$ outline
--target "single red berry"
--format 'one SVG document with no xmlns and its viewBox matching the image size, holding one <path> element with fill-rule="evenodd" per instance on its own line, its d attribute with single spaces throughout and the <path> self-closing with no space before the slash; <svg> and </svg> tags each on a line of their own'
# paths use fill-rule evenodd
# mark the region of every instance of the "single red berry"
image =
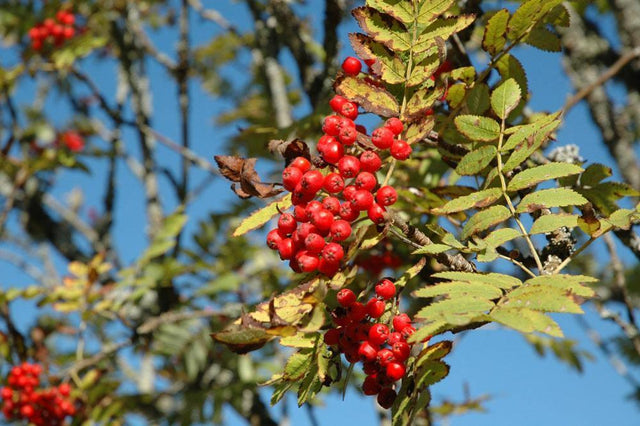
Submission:
<svg viewBox="0 0 640 426">
<path fill-rule="evenodd" d="M 294 167 L 299 169 L 304 173 L 311 169 L 311 164 L 309 160 L 307 158 L 303 157 L 296 157 L 289 165 L 289 167 Z"/>
<path fill-rule="evenodd" d="M 368 150 L 362 153 L 359 158 L 362 171 L 366 171 L 372 173 L 374 173 L 380 169 L 382 162 L 379 156 L 374 151 Z"/>
<path fill-rule="evenodd" d="M 343 178 L 337 173 L 330 173 L 324 177 L 324 182 L 323 186 L 324 190 L 330 193 L 338 193 L 344 189 L 345 183 Z"/>
<path fill-rule="evenodd" d="M 357 76 L 360 72 L 362 68 L 362 63 L 356 57 L 349 56 L 343 61 L 342 68 L 345 74 L 352 76 Z"/>
<path fill-rule="evenodd" d="M 301 250 L 296 256 L 296 260 L 300 268 L 304 272 L 312 272 L 316 270 L 318 266 L 319 262 L 318 256 L 311 253 L 307 250 Z"/>
<path fill-rule="evenodd" d="M 378 352 L 376 348 L 368 341 L 364 341 L 359 345 L 358 353 L 363 361 L 371 361 L 375 360 Z"/>
<path fill-rule="evenodd" d="M 322 257 L 333 263 L 339 262 L 344 258 L 344 252 L 343 247 L 336 243 L 332 242 L 325 245 L 321 253 Z"/>
<path fill-rule="evenodd" d="M 367 215 L 372 222 L 376 224 L 380 224 L 384 223 L 386 219 L 385 216 L 386 211 L 385 208 L 374 202 L 367 210 Z"/>
<path fill-rule="evenodd" d="M 339 262 L 331 262 L 324 258 L 320 258 L 318 267 L 318 271 L 328 277 L 333 277 L 338 271 L 340 266 Z"/>
<path fill-rule="evenodd" d="M 392 131 L 395 136 L 400 135 L 404 129 L 404 126 L 401 120 L 397 118 L 393 117 L 391 118 L 390 118 L 386 121 L 384 126 L 388 128 Z"/>
<path fill-rule="evenodd" d="M 393 354 L 391 350 L 386 348 L 384 348 L 378 351 L 376 359 L 379 366 L 385 368 L 389 363 L 394 361 L 395 360 Z"/>
<path fill-rule="evenodd" d="M 58 386 L 58 390 L 62 396 L 69 396 L 71 391 L 71 386 L 67 383 L 63 383 Z"/>
<path fill-rule="evenodd" d="M 366 190 L 360 189 L 355 192 L 352 197 L 351 202 L 352 206 L 357 210 L 361 211 L 368 210 L 372 206 L 374 202 L 374 198 L 371 192 Z"/>
<path fill-rule="evenodd" d="M 318 192 L 323 186 L 324 182 L 324 177 L 319 170 L 310 170 L 303 174 L 301 181 L 300 182 L 304 190 L 314 194 Z"/>
<path fill-rule="evenodd" d="M 324 161 L 330 164 L 336 164 L 344 155 L 344 147 L 340 142 L 335 141 L 327 143 L 324 149 L 321 154 Z"/>
<path fill-rule="evenodd" d="M 308 222 L 308 218 L 306 214 L 306 205 L 295 205 L 294 207 L 294 211 L 293 215 L 296 221 L 296 222 L 301 223 Z"/>
<path fill-rule="evenodd" d="M 375 377 L 379 371 L 379 366 L 378 366 L 376 361 L 367 361 L 363 362 L 363 371 L 366 375 L 371 376 L 375 379 L 377 377 Z"/>
<path fill-rule="evenodd" d="M 385 127 L 381 127 L 373 131 L 371 137 L 372 142 L 377 148 L 382 149 L 389 149 L 393 145 L 394 141 L 394 134 L 389 128 Z"/>
<path fill-rule="evenodd" d="M 400 332 L 394 331 L 389 334 L 388 343 L 388 344 L 392 346 L 396 343 L 400 342 L 404 342 L 405 340 Z"/>
<path fill-rule="evenodd" d="M 338 138 L 342 144 L 349 146 L 349 145 L 353 145 L 357 139 L 357 130 L 354 129 L 356 128 L 349 127 L 345 127 L 340 130 L 338 137 Z"/>
<path fill-rule="evenodd" d="M 326 242 L 323 237 L 315 233 L 311 233 L 304 239 L 305 247 L 310 253 L 316 254 L 320 253 L 326 244 Z"/>
<path fill-rule="evenodd" d="M 354 184 L 358 189 L 362 189 L 364 190 L 371 191 L 375 188 L 377 184 L 377 180 L 375 175 L 369 172 L 361 171 L 356 177 Z"/>
<path fill-rule="evenodd" d="M 319 231 L 329 231 L 334 221 L 334 215 L 328 210 L 323 207 L 323 208 L 317 211 L 312 214 L 311 223 L 317 227 Z"/>
<path fill-rule="evenodd" d="M 410 346 L 406 342 L 402 341 L 398 341 L 391 345 L 391 349 L 394 355 L 395 360 L 399 362 L 403 362 L 409 358 L 411 350 Z"/>
<path fill-rule="evenodd" d="M 267 235 L 267 246 L 273 250 L 277 250 L 278 249 L 278 245 L 282 240 L 283 238 L 280 233 L 278 229 L 272 229 Z"/>
<path fill-rule="evenodd" d="M 410 325 L 405 327 L 404 327 L 401 332 L 401 333 L 405 339 L 407 339 L 416 331 L 414 327 Z"/>
<path fill-rule="evenodd" d="M 345 117 L 354 120 L 358 117 L 358 106 L 356 103 L 347 101 L 341 107 L 339 113 Z"/>
<path fill-rule="evenodd" d="M 301 181 L 303 174 L 302 170 L 296 167 L 288 167 L 283 170 L 282 176 L 284 188 L 290 192 L 294 190 L 297 184 Z"/>
<path fill-rule="evenodd" d="M 386 374 L 391 380 L 395 381 L 400 380 L 405 375 L 406 369 L 403 365 L 397 362 L 392 362 L 386 365 Z"/>
<path fill-rule="evenodd" d="M 51 31 L 52 36 L 55 38 L 59 38 L 63 37 L 64 29 L 64 28 L 62 25 L 58 24 L 55 25 L 54 25 Z"/>
<path fill-rule="evenodd" d="M 281 260 L 288 260 L 292 258 L 293 254 L 293 242 L 291 238 L 284 238 L 278 245 L 278 250 Z"/>
<path fill-rule="evenodd" d="M 379 323 L 375 324 L 370 328 L 368 337 L 371 343 L 376 345 L 380 345 L 384 344 L 387 340 L 389 335 L 389 328 L 384 324 Z"/>
<path fill-rule="evenodd" d="M 350 202 L 342 202 L 340 208 L 339 214 L 342 219 L 348 222 L 352 222 L 359 217 L 359 211 L 352 206 Z"/>
<path fill-rule="evenodd" d="M 23 405 L 20 409 L 20 413 L 23 417 L 28 418 L 32 417 L 35 413 L 33 406 L 29 405 Z"/>
<path fill-rule="evenodd" d="M 409 158 L 412 152 L 412 148 L 406 141 L 400 140 L 395 140 L 392 145 L 390 149 L 391 155 L 396 159 L 401 161 L 405 160 Z"/>
<path fill-rule="evenodd" d="M 376 298 L 372 298 L 366 303 L 367 311 L 369 317 L 376 319 L 382 316 L 384 312 L 386 306 L 383 301 Z"/>
<path fill-rule="evenodd" d="M 297 225 L 295 218 L 291 214 L 287 213 L 283 213 L 280 217 L 278 221 L 278 228 L 282 234 L 287 235 L 292 233 L 296 229 Z"/>
<path fill-rule="evenodd" d="M 310 223 L 301 223 L 298 227 L 296 231 L 296 233 L 301 237 L 299 238 L 305 239 L 309 234 L 314 233 L 319 233 L 318 229 L 312 224 Z"/>
<path fill-rule="evenodd" d="M 340 210 L 340 200 L 334 196 L 330 196 L 323 199 L 322 204 L 325 209 L 329 211 L 334 215 L 338 215 Z"/>
<path fill-rule="evenodd" d="M 375 287 L 375 293 L 380 297 L 385 300 L 389 300 L 395 296 L 396 292 L 395 284 L 390 280 L 386 278 L 380 280 Z"/>
<path fill-rule="evenodd" d="M 354 302 L 349 308 L 348 315 L 352 323 L 358 323 L 364 319 L 367 315 L 366 306 L 359 302 Z"/>
<path fill-rule="evenodd" d="M 314 198 L 315 194 L 305 191 L 302 187 L 301 183 L 298 183 L 292 192 L 292 204 L 295 206 L 302 205 L 306 204 Z"/>
<path fill-rule="evenodd" d="M 338 167 L 340 174 L 343 178 L 351 178 L 357 175 L 360 169 L 360 162 L 357 157 L 352 156 L 349 155 L 342 157 L 338 163 Z"/>
<path fill-rule="evenodd" d="M 325 117 L 323 122 L 322 131 L 330 136 L 337 136 L 340 130 L 339 125 L 341 121 L 341 117 L 335 115 L 332 115 Z"/>
<path fill-rule="evenodd" d="M 82 137 L 78 132 L 72 131 L 67 131 L 62 134 L 62 141 L 69 150 L 73 152 L 78 152 L 83 150 L 85 145 L 84 139 Z"/>
<path fill-rule="evenodd" d="M 306 214 L 308 219 L 311 220 L 312 217 L 314 213 L 324 208 L 321 202 L 317 200 L 311 200 L 306 206 L 305 211 L 306 209 Z"/>
<path fill-rule="evenodd" d="M 393 327 L 395 331 L 402 333 L 403 329 L 406 327 L 411 325 L 411 320 L 407 314 L 403 313 L 395 316 L 392 321 Z"/>
<path fill-rule="evenodd" d="M 365 126 L 358 124 L 355 127 L 356 131 L 359 133 L 364 134 L 362 135 L 367 135 L 367 131 Z"/>
<path fill-rule="evenodd" d="M 356 192 L 357 192 L 358 188 L 355 187 L 355 185 L 347 185 L 343 190 L 342 197 L 347 201 L 351 201 Z"/>
<path fill-rule="evenodd" d="M 326 135 L 324 135 L 318 140 L 317 147 L 318 152 L 322 153 L 326 147 L 327 144 L 331 142 L 337 142 L 337 140 L 332 136 Z"/>
<path fill-rule="evenodd" d="M 381 386 L 378 381 L 376 376 L 367 376 L 363 382 L 362 388 L 364 394 L 370 396 L 378 394 L 381 390 Z"/>
<path fill-rule="evenodd" d="M 48 18 L 44 20 L 42 25 L 50 32 L 55 25 L 56 24 L 55 20 L 51 18 Z"/>
<path fill-rule="evenodd" d="M 341 332 L 337 329 L 333 328 L 328 330 L 325 334 L 323 339 L 325 343 L 326 344 L 330 346 L 334 346 L 338 344 L 340 333 Z"/>
<path fill-rule="evenodd" d="M 11 388 L 7 387 L 3 387 L 1 391 L 0 390 L 0 395 L 3 400 L 8 400 L 12 399 L 13 395 L 13 391 Z"/>
<path fill-rule="evenodd" d="M 347 99 L 339 95 L 335 95 L 329 102 L 329 105 L 334 112 L 339 113 L 341 112 L 342 106 L 349 102 Z"/>
<path fill-rule="evenodd" d="M 73 38 L 75 34 L 75 30 L 73 27 L 69 26 L 65 26 L 63 30 L 63 38 L 68 40 L 69 39 Z"/>
<path fill-rule="evenodd" d="M 396 190 L 392 187 L 387 185 L 378 189 L 376 196 L 376 201 L 382 206 L 388 206 L 392 205 L 396 202 L 398 197 Z"/>
<path fill-rule="evenodd" d="M 344 241 L 346 239 L 351 235 L 352 230 L 351 226 L 348 221 L 342 220 L 335 220 L 331 226 L 330 233 L 332 240 L 336 242 Z M 341 210 L 339 207 L 339 214 Z"/>
</svg>

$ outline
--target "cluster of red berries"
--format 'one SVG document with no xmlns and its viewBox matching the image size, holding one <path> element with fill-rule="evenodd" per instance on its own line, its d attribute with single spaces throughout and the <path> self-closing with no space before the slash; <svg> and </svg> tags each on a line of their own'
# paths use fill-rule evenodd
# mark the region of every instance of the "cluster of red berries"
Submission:
<svg viewBox="0 0 640 426">
<path fill-rule="evenodd" d="M 389 250 L 385 250 L 380 253 L 368 254 L 357 257 L 354 261 L 354 263 L 375 277 L 379 276 L 385 269 L 396 269 L 402 265 L 402 259 L 391 251 Z"/>
<path fill-rule="evenodd" d="M 69 130 L 62 133 L 59 138 L 59 143 L 61 143 L 68 148 L 71 152 L 79 152 L 83 150 L 85 145 L 85 141 L 81 134 L 73 130 Z"/>
<path fill-rule="evenodd" d="M 31 46 L 33 50 L 40 51 L 47 42 L 52 44 L 57 47 L 61 46 L 65 41 L 74 37 L 76 33 L 75 26 L 75 17 L 73 13 L 65 10 L 61 10 L 56 13 L 55 19 L 49 18 L 31 28 L 28 33 L 31 40 Z"/>
<path fill-rule="evenodd" d="M 73 416 L 77 410 L 70 398 L 71 388 L 69 384 L 63 383 L 56 387 L 36 390 L 40 383 L 39 377 L 42 372 L 41 366 L 36 364 L 24 363 L 19 366 L 15 366 L 11 369 L 7 381 L 7 386 L 0 389 L 0 395 L 3 401 L 2 412 L 7 420 L 26 420 L 31 424 L 39 426 L 51 426 L 62 425 L 66 416 Z"/>
<path fill-rule="evenodd" d="M 388 185 L 379 185 L 376 174 L 382 166 L 382 160 L 377 151 L 390 150 L 391 156 L 398 160 L 406 160 L 413 151 L 407 142 L 399 138 L 405 126 L 398 118 L 389 118 L 383 126 L 375 130 L 371 136 L 371 143 L 378 149 L 372 149 L 358 142 L 359 134 L 366 138 L 366 129 L 354 122 L 358 115 L 358 105 L 336 94 L 328 104 L 336 114 L 327 116 L 324 120 L 322 128 L 324 134 L 318 141 L 317 148 L 328 172 L 324 174 L 303 157 L 296 158 L 283 170 L 283 187 L 292 193 L 293 213 L 281 213 L 277 228 L 267 234 L 267 246 L 278 251 L 281 259 L 288 260 L 291 268 L 297 272 L 319 272 L 330 277 L 336 273 L 344 256 L 344 250 L 341 243 L 351 235 L 353 223 L 364 211 L 372 222 L 380 224 L 385 221 L 386 207 L 395 203 L 398 197 L 394 188 Z M 355 58 L 347 58 L 343 67 L 346 74 L 357 75 L 363 65 Z"/>
<path fill-rule="evenodd" d="M 365 304 L 358 302 L 354 292 L 346 288 L 341 289 L 337 295 L 338 307 L 332 311 L 332 318 L 336 328 L 329 329 L 324 336 L 324 341 L 327 345 L 337 348 L 339 352 L 344 354 L 349 363 L 363 362 L 363 370 L 366 375 L 362 388 L 365 395 L 377 395 L 377 401 L 383 408 L 391 408 L 397 395 L 394 389 L 394 383 L 403 378 L 406 372 L 406 362 L 411 353 L 412 345 L 406 340 L 415 330 L 408 315 L 403 313 L 395 315 L 391 321 L 392 328 L 379 320 L 387 309 L 394 309 L 395 305 L 392 301 L 396 293 L 395 284 L 387 277 L 378 282 L 375 288 L 376 295 Z"/>
</svg>

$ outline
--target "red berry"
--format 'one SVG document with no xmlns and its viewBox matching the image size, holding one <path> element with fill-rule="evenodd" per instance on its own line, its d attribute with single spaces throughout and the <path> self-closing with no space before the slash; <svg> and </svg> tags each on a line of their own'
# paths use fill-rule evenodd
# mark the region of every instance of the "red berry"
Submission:
<svg viewBox="0 0 640 426">
<path fill-rule="evenodd" d="M 304 205 L 300 205 L 300 204 L 294 206 L 294 213 L 293 213 L 295 220 L 299 223 L 308 222 L 309 218 L 307 217 L 306 210 L 306 206 Z"/>
<path fill-rule="evenodd" d="M 342 219 L 348 222 L 352 222 L 359 217 L 359 212 L 357 209 L 353 208 L 350 202 L 342 202 L 340 208 L 340 212 L 339 214 Z"/>
<path fill-rule="evenodd" d="M 332 110 L 337 113 L 340 113 L 342 106 L 348 102 L 349 102 L 347 99 L 339 95 L 335 95 L 329 102 L 329 104 Z"/>
<path fill-rule="evenodd" d="M 330 262 L 335 263 L 340 262 L 344 256 L 344 252 L 343 247 L 336 243 L 332 242 L 325 245 L 321 253 L 322 257 L 326 259 Z"/>
<path fill-rule="evenodd" d="M 293 254 L 293 242 L 291 238 L 284 238 L 278 245 L 278 250 L 281 260 L 288 260 L 292 258 Z"/>
<path fill-rule="evenodd" d="M 298 227 L 296 231 L 300 238 L 305 239 L 309 234 L 314 233 L 319 233 L 318 229 L 312 224 L 310 223 L 301 223 Z"/>
<path fill-rule="evenodd" d="M 342 65 L 342 68 L 346 75 L 355 76 L 359 74 L 362 68 L 362 63 L 357 58 L 349 56 L 345 59 Z"/>
<path fill-rule="evenodd" d="M 401 364 L 397 362 L 392 362 L 386 365 L 386 374 L 392 381 L 396 381 L 401 379 L 404 375 L 407 369 Z"/>
<path fill-rule="evenodd" d="M 54 20 L 50 18 L 46 18 L 48 19 L 45 19 L 42 25 L 50 32 L 55 25 L 56 24 Z"/>
<path fill-rule="evenodd" d="M 394 142 L 394 134 L 389 128 L 385 127 L 381 127 L 373 131 L 371 137 L 372 142 L 377 148 L 382 149 L 389 149 Z"/>
<path fill-rule="evenodd" d="M 329 277 L 331 277 L 336 274 L 340 267 L 339 262 L 331 262 L 324 258 L 320 258 L 318 269 L 319 272 Z"/>
<path fill-rule="evenodd" d="M 357 175 L 360 169 L 360 161 L 356 157 L 348 155 L 341 158 L 338 163 L 338 167 L 340 174 L 343 178 L 351 178 Z"/>
<path fill-rule="evenodd" d="M 357 130 L 354 129 L 356 128 L 350 127 L 343 127 L 340 131 L 338 137 L 341 143 L 348 146 L 354 144 L 357 139 Z"/>
<path fill-rule="evenodd" d="M 58 390 L 62 396 L 69 396 L 71 391 L 71 386 L 67 383 L 63 383 L 58 386 Z"/>
<path fill-rule="evenodd" d="M 324 190 L 330 193 L 338 193 L 343 190 L 345 185 L 344 180 L 338 173 L 330 173 L 324 177 L 324 182 L 323 186 Z"/>
<path fill-rule="evenodd" d="M 396 190 L 392 187 L 387 185 L 379 188 L 376 194 L 376 201 L 382 206 L 388 206 L 394 204 L 397 200 L 398 196 Z"/>
<path fill-rule="evenodd" d="M 349 185 L 344 188 L 343 193 L 343 198 L 347 201 L 351 201 L 353 198 L 358 189 L 355 185 Z"/>
<path fill-rule="evenodd" d="M 349 119 L 354 120 L 358 117 L 358 106 L 356 103 L 347 101 L 341 107 L 339 111 L 340 114 Z"/>
<path fill-rule="evenodd" d="M 374 173 L 380 169 L 382 162 L 379 156 L 373 151 L 368 150 L 364 152 L 360 155 L 359 161 L 360 159 L 361 170 L 369 172 Z"/>
<path fill-rule="evenodd" d="M 291 167 L 291 166 L 284 169 L 282 174 L 283 180 L 283 184 L 284 188 L 291 192 L 295 189 L 296 185 L 301 181 L 303 174 L 302 170 L 296 167 Z"/>
<path fill-rule="evenodd" d="M 355 302 L 356 302 L 356 296 L 354 292 L 350 289 L 346 288 L 342 288 L 344 289 L 339 290 L 336 297 L 337 297 L 337 302 L 342 306 L 346 308 L 350 306 Z"/>
<path fill-rule="evenodd" d="M 327 143 L 324 149 L 321 154 L 324 161 L 330 164 L 336 164 L 344 155 L 344 146 L 338 142 L 335 141 Z"/>
<path fill-rule="evenodd" d="M 370 67 L 377 61 L 374 59 L 365 59 L 364 61 L 367 66 Z"/>
<path fill-rule="evenodd" d="M 368 336 L 369 340 L 372 344 L 378 345 L 382 345 L 387 341 L 389 334 L 389 328 L 384 324 L 379 323 L 375 324 L 370 328 Z"/>
<path fill-rule="evenodd" d="M 385 127 L 389 128 L 393 133 L 393 134 L 397 136 L 398 135 L 404 130 L 404 126 L 401 120 L 397 118 L 393 117 L 388 119 L 385 123 Z"/>
<path fill-rule="evenodd" d="M 323 207 L 323 208 L 317 211 L 312 214 L 311 223 L 317 227 L 321 231 L 329 231 L 334 221 L 334 217 L 332 213 Z"/>
<path fill-rule="evenodd" d="M 359 345 L 358 353 L 362 359 L 367 361 L 371 361 L 375 360 L 378 352 L 376 348 L 368 341 L 364 341 Z"/>
<path fill-rule="evenodd" d="M 365 127 L 362 125 L 359 124 L 355 126 L 356 131 L 359 133 L 364 134 L 362 135 L 367 135 L 367 131 Z"/>
<path fill-rule="evenodd" d="M 282 240 L 283 238 L 280 234 L 278 229 L 272 229 L 267 235 L 267 239 L 266 239 L 268 247 L 274 250 L 278 250 L 278 245 Z"/>
<path fill-rule="evenodd" d="M 310 170 L 303 174 L 301 181 L 300 182 L 303 189 L 304 190 L 314 194 L 318 192 L 323 186 L 324 182 L 324 177 L 320 171 L 316 170 Z"/>
<path fill-rule="evenodd" d="M 304 240 L 305 248 L 311 253 L 316 254 L 320 253 L 326 244 L 326 242 L 323 237 L 318 234 L 314 233 L 310 233 Z"/>
<path fill-rule="evenodd" d="M 405 141 L 401 140 L 395 140 L 392 145 L 390 149 L 391 155 L 396 159 L 401 161 L 405 160 L 411 156 L 412 150 L 411 146 Z"/>
<path fill-rule="evenodd" d="M 389 333 L 388 344 L 392 346 L 396 343 L 399 342 L 403 342 L 405 341 L 401 333 L 396 331 Z"/>
<path fill-rule="evenodd" d="M 378 381 L 376 376 L 367 376 L 363 382 L 362 388 L 365 395 L 375 395 L 379 393 L 381 389 L 381 386 Z"/>
<path fill-rule="evenodd" d="M 324 135 L 318 140 L 317 147 L 318 152 L 322 153 L 326 147 L 327 144 L 331 142 L 337 142 L 337 140 L 332 136 L 326 135 Z"/>
<path fill-rule="evenodd" d="M 278 221 L 278 228 L 283 235 L 287 235 L 292 233 L 297 228 L 297 223 L 295 219 L 291 214 L 287 213 L 283 213 L 280 217 Z"/>
<path fill-rule="evenodd" d="M 349 308 L 348 314 L 350 319 L 353 323 L 358 323 L 364 319 L 367 315 L 366 306 L 359 302 L 354 302 Z"/>
<path fill-rule="evenodd" d="M 73 27 L 69 26 L 65 26 L 63 32 L 63 38 L 67 39 L 67 40 L 72 38 L 75 34 L 75 30 Z"/>
<path fill-rule="evenodd" d="M 23 417 L 28 418 L 32 417 L 35 413 L 33 406 L 29 405 L 23 405 L 20 409 L 20 413 Z"/>
<path fill-rule="evenodd" d="M 13 394 L 13 390 L 11 388 L 7 387 L 3 387 L 1 391 L 0 392 L 0 396 L 1 396 L 3 400 L 8 400 L 12 399 Z"/>
<path fill-rule="evenodd" d="M 372 206 L 374 202 L 374 198 L 371 192 L 366 190 L 356 190 L 351 200 L 351 204 L 355 209 L 360 211 L 367 210 Z"/>
<path fill-rule="evenodd" d="M 377 180 L 375 176 L 371 172 L 361 171 L 356 177 L 354 184 L 358 189 L 362 189 L 364 190 L 371 191 L 375 188 L 377 184 Z"/>
<path fill-rule="evenodd" d="M 392 351 L 386 348 L 384 348 L 378 351 L 376 359 L 379 366 L 385 368 L 389 363 L 395 361 Z"/>
<path fill-rule="evenodd" d="M 343 241 L 348 238 L 351 234 L 352 230 L 351 226 L 348 221 L 342 220 L 335 220 L 331 226 L 330 232 L 332 240 L 338 242 Z"/>
<path fill-rule="evenodd" d="M 367 311 L 368 315 L 372 318 L 376 319 L 382 316 L 384 312 L 386 306 L 383 301 L 376 298 L 372 298 L 366 303 Z"/>
<path fill-rule="evenodd" d="M 301 271 L 306 272 L 312 272 L 316 270 L 318 266 L 319 260 L 318 256 L 311 253 L 307 250 L 303 250 L 298 253 L 295 258 Z"/>
<path fill-rule="evenodd" d="M 308 171 L 311 167 L 311 163 L 310 162 L 307 158 L 303 157 L 296 157 L 289 165 L 289 167 L 294 167 L 299 169 L 304 173 Z"/>
<path fill-rule="evenodd" d="M 340 330 L 333 328 L 335 329 L 329 329 L 325 334 L 323 339 L 325 343 L 326 344 L 330 346 L 334 346 L 338 344 L 340 334 Z"/>
<path fill-rule="evenodd" d="M 334 215 L 338 215 L 340 210 L 340 202 L 338 198 L 331 196 L 330 197 L 326 197 L 322 202 L 323 207 Z"/>
<path fill-rule="evenodd" d="M 375 288 L 375 293 L 380 297 L 385 300 L 389 300 L 395 296 L 396 292 L 395 284 L 390 280 L 385 278 L 378 282 Z"/>
<path fill-rule="evenodd" d="M 409 326 L 404 327 L 401 332 L 401 335 L 402 333 L 404 339 L 408 339 L 416 330 L 415 329 L 413 326 L 409 325 Z"/>
<path fill-rule="evenodd" d="M 410 346 L 406 342 L 402 341 L 399 341 L 392 344 L 391 349 L 394 355 L 395 360 L 399 362 L 403 362 L 409 358 L 411 350 Z"/>
<path fill-rule="evenodd" d="M 386 211 L 385 208 L 374 202 L 367 211 L 367 215 L 372 222 L 376 224 L 380 224 L 384 223 L 386 219 L 385 216 Z"/>
<path fill-rule="evenodd" d="M 62 134 L 62 141 L 69 150 L 73 152 L 78 152 L 83 150 L 85 144 L 84 140 L 81 135 L 77 132 L 73 131 L 67 131 Z"/>
<path fill-rule="evenodd" d="M 61 25 L 57 24 L 52 28 L 51 33 L 54 38 L 58 38 L 63 37 L 64 27 Z"/>
<path fill-rule="evenodd" d="M 323 122 L 322 131 L 330 136 L 337 136 L 340 130 L 339 123 L 341 122 L 341 118 L 336 115 L 332 115 L 325 117 Z"/>
<path fill-rule="evenodd" d="M 395 331 L 402 333 L 403 329 L 411 325 L 411 320 L 408 315 L 403 313 L 395 316 L 392 321 L 393 327 Z"/>
</svg>

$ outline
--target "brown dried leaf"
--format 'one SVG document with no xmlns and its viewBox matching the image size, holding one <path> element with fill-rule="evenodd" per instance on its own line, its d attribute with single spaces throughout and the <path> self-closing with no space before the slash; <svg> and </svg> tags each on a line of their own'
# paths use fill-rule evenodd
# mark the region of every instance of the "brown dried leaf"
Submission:
<svg viewBox="0 0 640 426">
<path fill-rule="evenodd" d="M 309 147 L 303 140 L 297 138 L 291 141 L 271 140 L 268 144 L 268 149 L 273 153 L 278 153 L 285 158 L 285 165 L 288 166 L 296 157 L 303 157 L 311 161 L 311 157 Z"/>
<path fill-rule="evenodd" d="M 254 196 L 261 198 L 270 198 L 284 191 L 282 188 L 277 188 L 275 183 L 263 183 L 255 170 L 256 158 L 245 159 L 240 157 L 232 156 L 215 156 L 220 172 L 226 178 L 241 185 L 231 185 L 232 190 L 241 198 L 247 198 Z"/>
</svg>

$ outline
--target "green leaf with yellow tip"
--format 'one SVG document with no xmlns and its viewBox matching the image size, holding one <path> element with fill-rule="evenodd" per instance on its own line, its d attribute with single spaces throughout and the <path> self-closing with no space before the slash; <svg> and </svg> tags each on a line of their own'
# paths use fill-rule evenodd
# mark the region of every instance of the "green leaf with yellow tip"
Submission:
<svg viewBox="0 0 640 426">
<path fill-rule="evenodd" d="M 289 193 L 282 198 L 274 201 L 268 205 L 254 212 L 242 221 L 239 226 L 235 229 L 232 235 L 236 237 L 243 235 L 250 231 L 262 226 L 269 221 L 281 211 L 283 211 L 291 207 L 291 194 Z"/>
</svg>

